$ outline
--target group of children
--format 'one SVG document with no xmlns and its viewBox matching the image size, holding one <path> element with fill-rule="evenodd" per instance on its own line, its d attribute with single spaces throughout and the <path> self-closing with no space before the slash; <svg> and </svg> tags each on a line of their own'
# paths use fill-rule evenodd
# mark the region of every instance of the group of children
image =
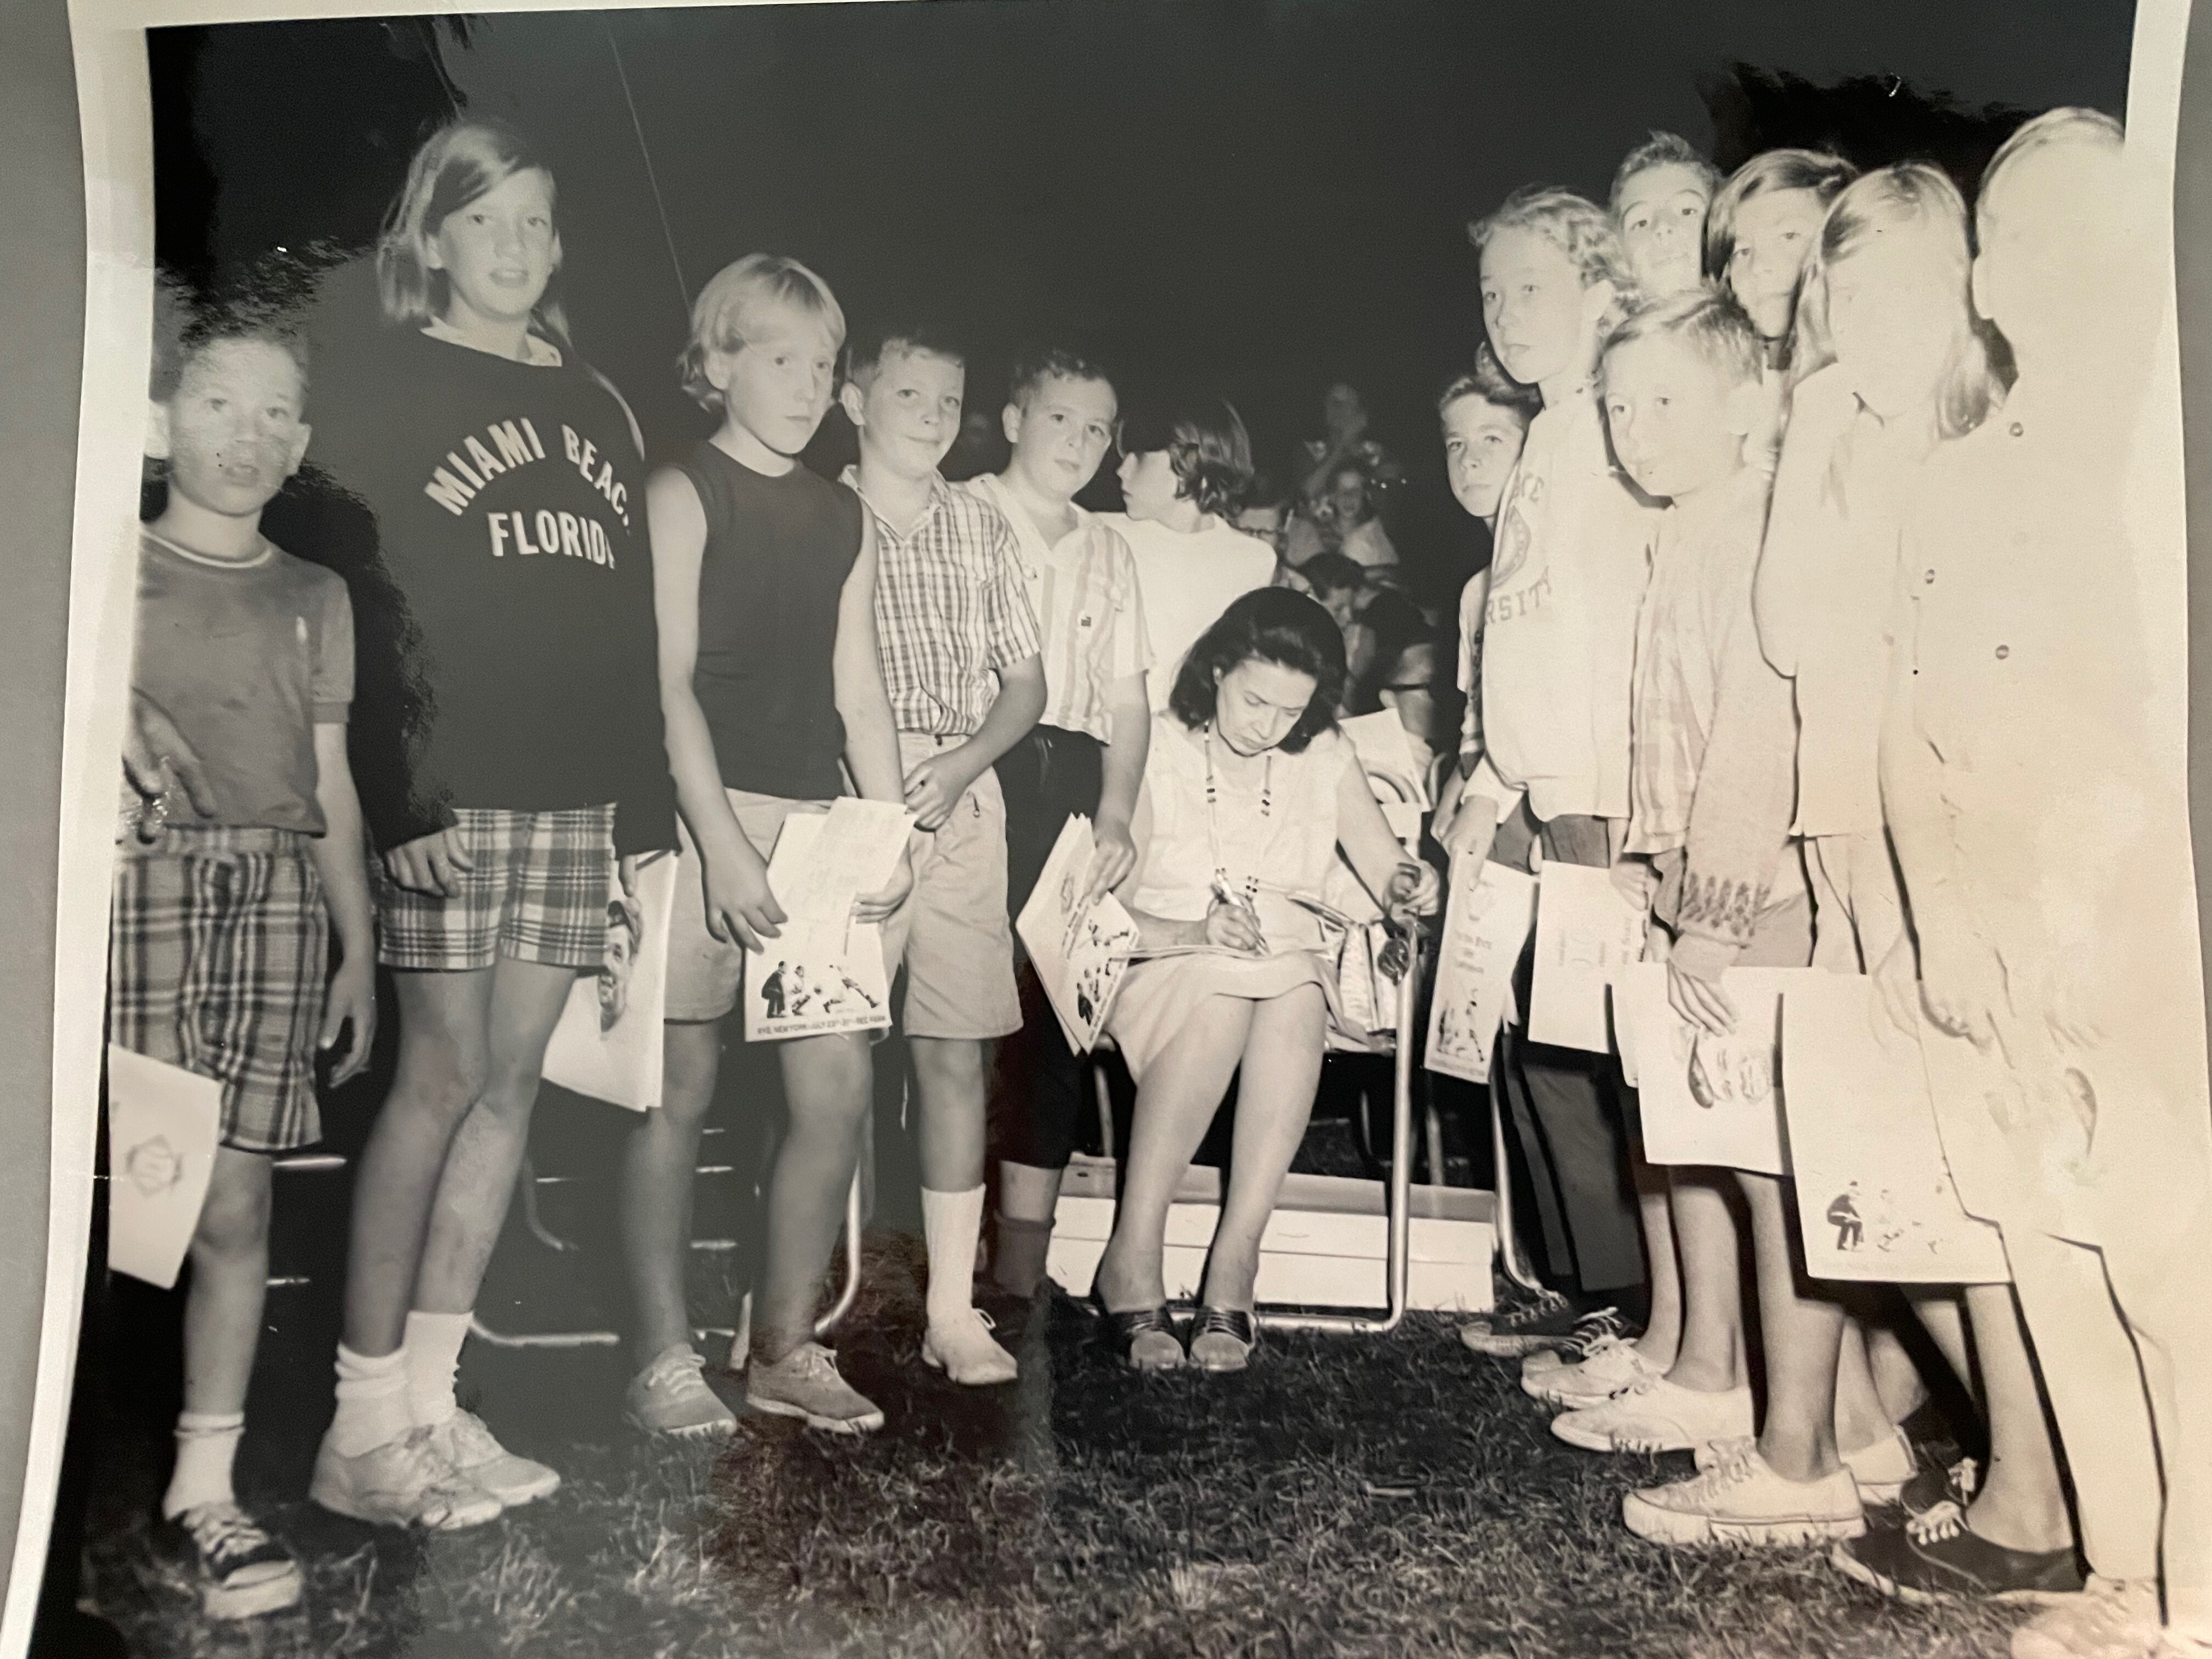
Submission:
<svg viewBox="0 0 2212 1659">
<path fill-rule="evenodd" d="M 656 471 L 618 392 L 577 357 L 557 298 L 562 248 L 552 174 L 511 129 L 463 120 L 424 144 L 386 222 L 374 346 L 317 359 L 283 323 L 231 310 L 194 318 L 157 363 L 152 453 L 167 459 L 167 504 L 146 526 L 110 980 L 116 1041 L 223 1081 L 223 1146 L 192 1249 L 177 1464 L 162 1508 L 213 1615 L 242 1617 L 298 1600 L 298 1565 L 238 1504 L 230 1482 L 265 1282 L 270 1157 L 316 1139 L 316 1050 L 344 1048 L 332 1084 L 364 1065 L 377 1018 L 374 963 L 392 970 L 399 1037 L 395 1078 L 357 1167 L 336 1405 L 310 1494 L 334 1511 L 382 1523 L 463 1528 L 558 1486 L 455 1401 L 457 1364 L 521 1163 L 546 1046 L 576 974 L 600 964 L 611 882 L 631 890 L 641 856 L 675 854 L 662 1102 L 630 1131 L 619 1187 L 632 1306 L 630 1420 L 653 1434 L 726 1434 L 684 1296 L 693 1166 L 746 969 L 786 923 L 766 863 L 784 822 L 850 793 L 906 807 L 915 827 L 890 884 L 860 902 L 904 989 L 928 1267 L 923 1361 L 972 1386 L 1017 1375 L 974 1295 L 993 1118 L 1002 1153 L 992 1271 L 1013 1292 L 1036 1287 L 1083 1100 L 1079 1069 L 1009 928 L 1071 814 L 1093 821 L 1092 892 L 1125 881 L 1150 729 L 1190 645 L 1240 595 L 1284 579 L 1274 550 L 1236 524 L 1254 469 L 1237 412 L 1213 398 L 1124 411 L 1109 374 L 1066 349 L 1016 368 L 1000 474 L 948 483 L 966 387 L 961 349 L 919 322 L 853 338 L 830 288 L 795 260 L 753 254 L 698 293 L 679 374 L 715 430 Z M 1465 724 L 1434 828 L 1455 857 L 1601 866 L 1650 913 L 1682 1018 L 1726 1032 L 1730 966 L 1814 964 L 1876 976 L 1900 1023 L 1963 1043 L 1983 1086 L 1936 1103 L 1961 1199 L 2003 1228 L 2014 1281 L 1912 1304 L 1987 1412 L 1992 1455 L 1982 1482 L 1921 1474 L 1897 1424 L 1921 1392 L 1885 1310 L 1804 1276 L 1784 1176 L 1648 1164 L 1617 1064 L 1505 1033 L 1504 1081 L 1565 1293 L 1463 1333 L 1474 1349 L 1516 1358 L 1563 1439 L 1598 1450 L 1695 1450 L 1701 1474 L 1627 1498 L 1628 1524 L 1667 1543 L 1838 1541 L 1838 1565 L 1887 1593 L 2052 1597 L 2014 1644 L 2022 1659 L 2212 1644 L 2208 1361 L 2173 1267 L 2212 1241 L 2212 1182 L 2185 975 L 2144 969 L 2194 934 L 2130 886 L 2187 866 L 2164 775 L 2146 757 L 2134 588 L 2118 533 L 2130 380 L 2143 366 L 2099 257 L 2120 231 L 2118 127 L 2069 110 L 2030 122 L 1991 164 L 1972 214 L 1940 172 L 1772 151 L 1725 180 L 1682 141 L 1659 136 L 1624 163 L 1607 205 L 1532 187 L 1472 228 L 1488 344 L 1438 403 L 1450 488 L 1495 540 L 1461 608 Z M 847 1433 L 883 1424 L 812 1330 L 873 1097 L 870 1039 L 850 1032 L 778 1043 L 789 1121 L 768 1176 L 744 1367 L 749 1405 Z M 1375 695 L 1426 726 L 1434 650 L 1409 635 L 1389 648 Z M 860 459 L 834 484 L 799 462 L 835 398 L 859 435 Z M 1075 503 L 1114 448 L 1127 511 Z M 327 477 L 322 515 L 285 514 L 304 458 Z M 1737 1286 L 1750 1261 L 1760 1343 L 1749 1344 Z"/>
<path fill-rule="evenodd" d="M 558 1473 L 508 1451 L 453 1395 L 459 1356 L 520 1167 L 548 1042 L 577 975 L 600 965 L 614 883 L 633 894 L 641 858 L 676 856 L 661 1103 L 631 1131 L 620 1173 L 621 1230 L 633 1303 L 628 1418 L 652 1434 L 726 1434 L 735 1419 L 707 1383 L 684 1294 L 695 1159 L 732 1009 L 787 921 L 766 866 L 783 823 L 848 793 L 903 806 L 915 827 L 893 879 L 854 913 L 878 925 L 910 1053 L 929 1272 L 921 1359 L 965 1386 L 1011 1382 L 1018 1366 L 974 1303 L 994 1090 L 1006 1157 L 994 1271 L 1019 1292 L 1038 1283 L 1081 1100 L 1076 1061 L 1018 963 L 1010 926 L 1070 814 L 1093 820 L 1092 891 L 1124 881 L 1150 727 L 1178 661 L 1231 600 L 1273 580 L 1273 550 L 1225 522 L 1253 473 L 1242 421 L 1218 398 L 1123 413 L 1109 374 L 1064 349 L 1019 366 L 1004 416 L 1006 471 L 955 487 L 939 470 L 961 428 L 966 371 L 960 349 L 921 323 L 854 339 L 827 284 L 795 260 L 756 254 L 727 265 L 699 292 L 679 374 L 716 428 L 677 463 L 648 471 L 628 406 L 574 352 L 560 306 L 555 180 L 520 135 L 496 123 L 458 121 L 425 143 L 389 214 L 376 258 L 382 322 L 368 348 L 317 349 L 313 459 L 328 489 L 285 491 L 309 451 L 307 354 L 301 331 L 271 313 L 185 306 L 160 356 L 154 429 L 167 492 L 140 549 L 140 626 L 111 966 L 117 1041 L 223 1082 L 222 1149 L 191 1252 L 178 1462 L 161 1510 L 211 1615 L 237 1618 L 293 1604 L 302 1580 L 283 1545 L 238 1506 L 231 1480 L 265 1281 L 271 1157 L 317 1139 L 316 1049 L 346 1046 L 333 1085 L 366 1063 L 376 1018 L 375 964 L 392 969 L 399 1031 L 396 1074 L 357 1165 L 336 1406 L 310 1488 L 324 1508 L 376 1523 L 465 1528 L 556 1490 Z M 765 1232 L 741 1364 L 750 1406 L 847 1433 L 883 1424 L 812 1333 L 873 1094 L 870 1038 L 846 1032 L 778 1043 L 789 1121 L 764 1184 Z M 834 483 L 798 463 L 835 398 L 858 434 L 860 459 Z M 1097 516 L 1074 502 L 1115 447 L 1127 511 Z"/>
<path fill-rule="evenodd" d="M 2172 1275 L 2212 1237 L 2212 1181 L 2189 908 L 2185 818 L 2154 715 L 2124 488 L 2156 303 L 2130 283 L 2130 169 L 2116 122 L 2066 109 L 2029 121 L 1990 161 L 1972 210 L 1942 172 L 1914 161 L 1862 173 L 1833 155 L 1778 149 L 1723 178 L 1680 138 L 1657 134 L 1621 165 L 1607 210 L 1561 190 L 1525 188 L 1474 226 L 1489 352 L 1441 404 L 1454 493 L 1496 528 L 1493 558 L 1462 603 L 1461 670 L 1468 715 L 1437 830 L 1455 857 L 1601 866 L 1648 918 L 1675 1015 L 1700 1035 L 1735 1030 L 1730 968 L 1814 966 L 1872 977 L 1887 1019 L 1924 1051 L 1937 1129 L 1961 1204 L 2002 1231 L 2010 1285 L 1911 1288 L 1910 1307 L 1987 1416 L 1989 1464 L 1923 1472 L 1899 1424 L 1927 1394 L 1895 1331 L 1905 1305 L 1807 1275 L 1786 1176 L 1646 1162 L 1635 1096 L 1615 1063 L 1504 1034 L 1502 1091 L 1526 1151 L 1560 1291 L 1462 1332 L 1469 1348 L 1522 1360 L 1522 1382 L 1569 1443 L 1601 1452 L 1693 1451 L 1698 1473 L 1625 1498 L 1626 1524 L 1662 1544 L 1784 1546 L 1832 1540 L 1836 1565 L 1887 1595 L 2047 1602 L 2013 1638 L 2017 1659 L 2212 1652 L 2212 1525 L 2204 1447 L 2212 1361 Z M 1749 1343 L 1739 1286 L 1748 1267 L 1759 1341 Z"/>
</svg>

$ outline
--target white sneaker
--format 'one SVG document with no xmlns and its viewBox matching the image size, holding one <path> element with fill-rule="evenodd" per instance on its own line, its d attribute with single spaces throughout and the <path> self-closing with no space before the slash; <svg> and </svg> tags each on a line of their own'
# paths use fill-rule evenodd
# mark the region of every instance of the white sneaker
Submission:
<svg viewBox="0 0 2212 1659">
<path fill-rule="evenodd" d="M 1764 1547 L 1792 1546 L 1856 1536 L 1865 1530 L 1862 1500 L 1848 1468 L 1811 1482 L 1790 1481 L 1775 1474 L 1747 1437 L 1715 1444 L 1713 1465 L 1692 1479 L 1629 1493 L 1623 1499 L 1623 1520 L 1632 1532 L 1653 1541 L 1677 1545 L 1725 1544 Z"/>
<path fill-rule="evenodd" d="M 882 1411 L 843 1380 L 837 1371 L 835 1355 L 819 1344 L 809 1340 L 775 1363 L 752 1363 L 747 1372 L 747 1404 L 757 1411 L 802 1419 L 811 1427 L 833 1432 L 857 1434 L 881 1430 L 885 1419 Z"/>
<path fill-rule="evenodd" d="M 428 1430 L 431 1444 L 453 1467 L 457 1474 L 511 1509 L 550 1494 L 562 1484 L 559 1474 L 549 1467 L 507 1452 L 474 1413 L 458 1409 L 453 1415 Z"/>
<path fill-rule="evenodd" d="M 1532 1376 L 1577 1362 L 1595 1344 L 1607 1339 L 1626 1336 L 1626 1326 L 1615 1309 L 1605 1308 L 1583 1316 L 1577 1324 L 1570 1346 L 1563 1348 L 1547 1346 L 1537 1348 L 1522 1357 L 1522 1372 L 1524 1381 Z"/>
<path fill-rule="evenodd" d="M 945 1371 L 951 1381 L 966 1386 L 991 1386 L 1016 1380 L 1018 1370 L 1017 1360 L 989 1334 L 995 1327 L 988 1315 L 971 1307 L 947 1322 L 931 1322 L 922 1343 L 921 1357 L 927 1365 Z"/>
<path fill-rule="evenodd" d="M 1692 1391 L 1662 1376 L 1646 1378 L 1599 1405 L 1565 1413 L 1552 1421 L 1551 1432 L 1565 1443 L 1595 1451 L 1647 1453 L 1692 1449 L 1707 1442 L 1750 1437 L 1754 1433 L 1754 1409 L 1749 1385 L 1722 1393 Z"/>
<path fill-rule="evenodd" d="M 2011 1643 L 2012 1659 L 2152 1659 L 2165 1639 L 2157 1583 L 2154 1579 L 2116 1580 L 2093 1574 L 2082 1592 L 2015 1630 Z"/>
<path fill-rule="evenodd" d="M 648 1434 L 688 1439 L 704 1439 L 728 1435 L 736 1430 L 736 1417 L 703 1380 L 704 1359 L 687 1344 L 678 1343 L 663 1351 L 628 1385 L 625 1416 L 633 1425 Z"/>
<path fill-rule="evenodd" d="M 1842 1464 L 1853 1476 L 1863 1503 L 1883 1507 L 1898 1504 L 1904 1487 L 1917 1472 L 1917 1457 L 1902 1430 L 1894 1430 L 1892 1434 L 1866 1447 L 1840 1454 Z M 1701 1471 L 1717 1467 L 1728 1449 L 1725 1443 L 1716 1443 L 1695 1449 L 1696 1466 Z"/>
<path fill-rule="evenodd" d="M 1610 1334 L 1593 1342 L 1579 1360 L 1535 1370 L 1532 1362 L 1548 1354 L 1532 1355 L 1523 1366 L 1521 1386 L 1524 1393 L 1545 1404 L 1572 1409 L 1598 1404 L 1643 1380 L 1665 1375 L 1632 1343 Z"/>
<path fill-rule="evenodd" d="M 403 1437 L 350 1457 L 337 1453 L 326 1433 L 319 1451 L 308 1494 L 313 1502 L 334 1513 L 374 1524 L 453 1531 L 495 1520 L 504 1506 L 498 1498 L 459 1475 L 431 1443 L 431 1430 L 417 1427 Z"/>
</svg>

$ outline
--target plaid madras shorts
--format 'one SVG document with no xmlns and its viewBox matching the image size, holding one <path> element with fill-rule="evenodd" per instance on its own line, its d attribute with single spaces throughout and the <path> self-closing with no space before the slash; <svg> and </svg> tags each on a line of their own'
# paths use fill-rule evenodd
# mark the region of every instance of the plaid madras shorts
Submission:
<svg viewBox="0 0 2212 1659">
<path fill-rule="evenodd" d="M 255 1153 L 287 1152 L 321 1139 L 313 1066 L 330 966 L 328 916 L 306 836 L 266 828 L 169 828 L 149 847 L 129 841 L 118 847 L 111 922 L 110 1036 L 118 1045 L 222 1083 L 222 1143 Z"/>
<path fill-rule="evenodd" d="M 596 970 L 605 952 L 611 882 L 615 872 L 612 839 L 615 808 L 609 805 L 532 812 L 503 809 L 460 808 L 455 816 L 475 868 L 462 873 L 462 890 L 453 898 L 414 892 L 392 883 L 379 859 L 370 860 L 379 925 L 379 960 L 388 968 L 417 970 L 464 970 L 490 967 L 501 953 L 520 961 Z"/>
</svg>

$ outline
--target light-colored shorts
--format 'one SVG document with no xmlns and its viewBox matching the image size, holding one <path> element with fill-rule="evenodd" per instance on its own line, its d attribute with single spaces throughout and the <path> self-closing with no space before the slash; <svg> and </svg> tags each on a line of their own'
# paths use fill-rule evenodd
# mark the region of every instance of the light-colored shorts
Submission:
<svg viewBox="0 0 2212 1659">
<path fill-rule="evenodd" d="M 1006 911 L 1007 862 L 1005 804 L 995 769 L 987 768 L 935 832 L 915 831 L 911 845 L 915 888 L 900 915 L 908 919 L 905 957 L 908 982 L 902 1023 L 907 1036 L 958 1040 L 996 1038 L 1019 1030 L 1022 1021 L 1013 966 L 1012 934 Z M 908 770 L 927 756 L 957 745 L 964 739 L 901 732 L 901 765 Z"/>
<path fill-rule="evenodd" d="M 220 1140 L 239 1150 L 273 1154 L 320 1139 L 314 1065 L 329 969 L 328 921 L 320 880 L 304 834 L 270 827 L 170 827 L 150 848 L 131 840 L 117 848 L 111 927 L 109 1036 L 118 1046 L 222 1082 Z"/>
<path fill-rule="evenodd" d="M 612 841 L 615 806 L 611 805 L 536 812 L 502 809 L 459 808 L 455 817 L 474 868 L 461 873 L 462 890 L 451 898 L 406 890 L 390 879 L 380 858 L 369 860 L 379 931 L 379 961 L 395 969 L 454 971 L 490 968 L 498 957 L 576 969 L 598 969 L 606 951 L 609 897 L 615 865 Z"/>
<path fill-rule="evenodd" d="M 719 1020 L 736 1009 L 744 987 L 746 954 L 740 944 L 719 940 L 706 928 L 702 860 L 686 828 L 678 821 L 679 845 L 670 935 L 665 1018 L 680 1023 Z M 726 788 L 726 797 L 741 830 L 763 862 L 770 857 L 785 820 L 794 813 L 827 813 L 830 800 L 803 800 Z M 895 979 L 903 944 L 910 902 L 882 926 L 886 983 Z"/>
</svg>

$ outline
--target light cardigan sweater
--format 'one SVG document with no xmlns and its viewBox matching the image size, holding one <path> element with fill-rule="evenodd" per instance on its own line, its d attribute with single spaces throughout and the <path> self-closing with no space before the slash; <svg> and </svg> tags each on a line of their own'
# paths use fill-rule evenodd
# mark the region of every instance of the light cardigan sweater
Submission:
<svg viewBox="0 0 2212 1659">
<path fill-rule="evenodd" d="M 1630 823 L 1628 851 L 1651 855 L 1661 878 L 1654 913 L 1684 938 L 1699 937 L 1730 951 L 1748 945 L 1768 914 L 1805 896 L 1802 866 L 1787 848 L 1795 793 L 1795 720 L 1789 683 L 1766 662 L 1752 613 L 1752 581 L 1765 516 L 1766 478 L 1760 469 L 1747 467 L 1711 499 L 1667 510 L 1639 635 L 1635 739 L 1637 815 Z"/>
</svg>

